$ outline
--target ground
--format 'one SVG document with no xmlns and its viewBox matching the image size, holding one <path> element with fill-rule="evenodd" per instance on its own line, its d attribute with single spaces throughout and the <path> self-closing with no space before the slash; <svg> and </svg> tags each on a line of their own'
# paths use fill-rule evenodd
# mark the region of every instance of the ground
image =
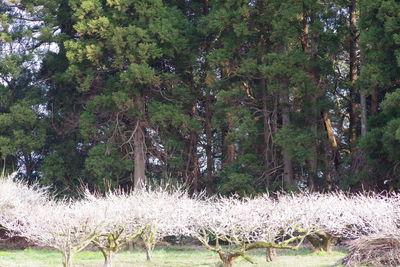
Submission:
<svg viewBox="0 0 400 267">
<path fill-rule="evenodd" d="M 156 249 L 154 253 L 154 259 L 151 263 L 147 262 L 144 250 L 124 251 L 117 254 L 115 267 L 148 267 L 152 266 L 169 267 L 179 267 L 208 266 L 213 267 L 218 266 L 219 260 L 218 256 L 201 248 L 195 247 L 184 247 L 172 246 L 172 247 Z M 326 267 L 341 266 L 338 262 L 346 255 L 344 251 L 336 250 L 330 253 L 318 252 L 313 252 L 307 249 L 301 249 L 298 251 L 282 251 L 273 263 L 265 263 L 265 254 L 263 250 L 252 251 L 251 254 L 253 259 L 257 262 L 257 266 L 274 267 Z M 0 267 L 55 267 L 61 266 L 61 256 L 58 252 L 45 250 L 29 249 L 24 250 L 6 251 L 0 251 Z M 103 260 L 102 255 L 98 252 L 86 251 L 78 254 L 74 259 L 74 267 L 97 267 L 102 266 Z M 255 266 L 239 258 L 233 266 L 240 267 Z"/>
</svg>

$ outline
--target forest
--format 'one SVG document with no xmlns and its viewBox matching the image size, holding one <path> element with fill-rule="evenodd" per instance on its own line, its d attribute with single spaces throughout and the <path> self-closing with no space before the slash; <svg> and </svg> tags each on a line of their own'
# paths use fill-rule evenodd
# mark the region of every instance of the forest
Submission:
<svg viewBox="0 0 400 267">
<path fill-rule="evenodd" d="M 394 0 L 0 0 L 0 167 L 5 175 L 18 170 L 18 178 L 32 183 L 38 181 L 64 195 L 75 195 L 82 185 L 102 192 L 117 188 L 141 188 L 145 184 L 184 184 L 190 192 L 206 191 L 211 194 L 252 196 L 264 192 L 305 190 L 322 192 L 338 190 L 359 191 L 396 191 L 400 186 L 400 30 L 400 1 Z"/>
</svg>

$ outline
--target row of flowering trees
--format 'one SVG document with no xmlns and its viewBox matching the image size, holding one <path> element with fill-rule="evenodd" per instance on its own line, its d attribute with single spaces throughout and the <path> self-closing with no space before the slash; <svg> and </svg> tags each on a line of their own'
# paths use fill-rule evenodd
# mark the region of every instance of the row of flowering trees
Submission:
<svg viewBox="0 0 400 267">
<path fill-rule="evenodd" d="M 332 238 L 343 237 L 353 239 L 376 233 L 397 233 L 400 220 L 399 209 L 399 200 L 397 196 L 367 195 L 356 195 L 348 196 L 342 193 L 320 194 L 304 194 L 292 195 L 284 194 L 272 196 L 264 195 L 255 198 L 221 197 L 208 198 L 202 195 L 191 197 L 183 191 L 172 191 L 164 190 L 125 192 L 111 192 L 104 196 L 93 194 L 87 192 L 81 200 L 54 200 L 45 189 L 35 186 L 28 186 L 11 178 L 1 178 L 0 183 L 0 224 L 12 234 L 21 236 L 40 246 L 52 247 L 63 254 L 63 267 L 71 267 L 74 255 L 92 243 L 103 253 L 105 261 L 104 267 L 112 267 L 114 255 L 131 240 L 141 237 L 147 249 L 147 258 L 151 260 L 151 253 L 157 241 L 167 236 L 189 236 L 197 238 L 207 249 L 218 254 L 224 266 L 231 266 L 235 258 L 242 257 L 252 263 L 252 259 L 246 254 L 249 250 L 258 248 L 277 249 L 297 249 L 305 239 L 316 235 L 326 237 L 327 243 Z M 220 241 L 229 242 L 229 246 L 221 246 Z"/>
</svg>

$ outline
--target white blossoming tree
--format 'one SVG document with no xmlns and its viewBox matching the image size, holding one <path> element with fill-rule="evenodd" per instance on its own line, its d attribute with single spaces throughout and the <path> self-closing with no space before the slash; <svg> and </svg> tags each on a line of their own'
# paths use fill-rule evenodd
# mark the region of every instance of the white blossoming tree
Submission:
<svg viewBox="0 0 400 267">
<path fill-rule="evenodd" d="M 309 201 L 313 206 L 315 217 L 315 227 L 319 230 L 314 233 L 322 240 L 322 250 L 330 251 L 332 240 L 339 238 L 356 239 L 362 236 L 388 231 L 391 232 L 396 231 L 397 227 L 396 218 L 396 214 L 394 202 L 396 198 L 392 197 L 374 194 L 365 195 L 361 194 L 353 195 L 348 196 L 342 193 L 333 193 L 329 194 L 314 194 L 308 195 Z"/>
<path fill-rule="evenodd" d="M 102 221 L 98 230 L 98 234 L 92 241 L 102 253 L 105 259 L 104 267 L 112 267 L 115 254 L 129 242 L 134 239 L 141 237 L 146 247 L 146 251 L 147 259 L 150 260 L 155 244 L 166 236 L 175 236 L 188 235 L 187 224 L 188 226 L 188 211 L 192 208 L 191 203 L 197 200 L 188 196 L 186 192 L 178 190 L 170 192 L 163 189 L 159 189 L 154 191 L 149 191 L 143 190 L 126 193 L 120 191 L 110 192 L 104 197 L 94 195 L 87 192 L 85 200 L 89 201 Z"/>
<path fill-rule="evenodd" d="M 10 235 L 13 234 L 12 229 L 9 227 L 13 225 L 17 222 L 21 223 L 27 215 L 27 212 L 33 207 L 37 205 L 42 205 L 47 202 L 50 198 L 47 188 L 41 187 L 37 184 L 29 185 L 22 181 L 15 180 L 15 174 L 8 176 L 0 176 L 0 226 L 8 230 Z"/>
<path fill-rule="evenodd" d="M 29 185 L 22 181 L 15 180 L 15 174 L 13 174 L 9 176 L 0 176 L 0 219 L 7 220 L 13 215 L 17 216 L 19 212 L 26 210 L 29 206 L 38 204 L 40 205 L 47 201 L 50 197 L 46 187 L 41 187 L 37 184 Z M 1 226 L 2 221 L 0 221 Z"/>
<path fill-rule="evenodd" d="M 73 256 L 84 249 L 87 245 L 91 243 L 98 234 L 98 230 L 99 226 L 102 222 L 91 204 L 85 201 L 76 202 L 58 201 L 48 201 L 38 205 L 32 205 L 23 212 L 20 212 L 18 217 L 7 221 L 6 227 L 14 232 L 38 245 L 54 248 L 62 253 L 62 263 L 64 267 L 71 267 Z"/>
<path fill-rule="evenodd" d="M 144 190 L 127 193 L 117 191 L 101 196 L 87 193 L 85 199 L 78 201 L 52 201 L 46 190 L 36 185 L 30 186 L 9 177 L 0 179 L 0 225 L 5 227 L 12 233 L 24 237 L 38 245 L 52 247 L 63 254 L 63 267 L 71 267 L 73 256 L 92 242 L 99 248 L 105 259 L 104 267 L 113 267 L 114 256 L 128 242 L 138 237 L 142 238 L 146 247 L 147 259 L 150 260 L 155 244 L 166 236 L 194 236 L 209 250 L 218 254 L 224 266 L 231 266 L 235 258 L 242 257 L 252 262 L 247 253 L 250 249 L 264 248 L 270 251 L 274 249 L 297 249 L 307 237 L 317 236 L 322 238 L 326 251 L 334 238 L 356 239 L 371 236 L 400 236 L 400 196 L 371 194 L 347 195 L 343 193 L 320 194 L 316 193 L 304 193 L 295 195 L 279 194 L 274 196 L 264 195 L 255 198 L 223 197 L 215 197 L 207 198 L 203 196 L 190 197 L 184 190 L 169 191 L 164 189 L 149 191 Z M 229 246 L 220 246 L 221 241 L 229 243 Z"/>
<path fill-rule="evenodd" d="M 157 242 L 168 236 L 178 236 L 189 235 L 189 231 L 190 217 L 188 216 L 194 207 L 195 207 L 196 199 L 188 196 L 187 192 L 179 190 L 169 192 L 163 189 L 158 190 L 154 191 L 141 192 L 138 198 L 138 205 L 143 208 L 140 217 L 141 222 L 144 227 L 141 237 L 145 245 L 147 260 L 151 260 L 152 256 L 152 252 Z"/>
<path fill-rule="evenodd" d="M 295 249 L 299 248 L 305 237 L 314 230 L 312 214 L 310 216 L 305 207 L 309 207 L 305 204 L 306 198 L 295 199 L 295 197 L 282 195 L 277 199 L 264 196 L 253 199 L 223 198 L 205 201 L 197 205 L 196 212 L 192 212 L 193 222 L 197 222 L 198 226 L 193 228 L 193 235 L 209 250 L 217 253 L 222 261 L 224 266 L 232 266 L 232 262 L 238 257 L 242 257 L 248 261 L 253 262 L 251 258 L 247 255 L 247 251 L 258 248 L 268 248 Z M 220 246 L 219 241 L 224 241 L 230 244 L 228 247 Z M 216 245 L 211 245 L 211 239 L 214 239 Z"/>
<path fill-rule="evenodd" d="M 113 267 L 115 254 L 129 242 L 139 237 L 144 229 L 139 218 L 140 214 L 139 212 L 136 194 L 126 194 L 122 192 L 110 192 L 104 197 L 95 197 L 94 195 L 86 194 L 86 199 L 91 202 L 102 222 L 98 230 L 98 234 L 92 241 L 102 253 L 104 257 L 104 267 Z"/>
</svg>

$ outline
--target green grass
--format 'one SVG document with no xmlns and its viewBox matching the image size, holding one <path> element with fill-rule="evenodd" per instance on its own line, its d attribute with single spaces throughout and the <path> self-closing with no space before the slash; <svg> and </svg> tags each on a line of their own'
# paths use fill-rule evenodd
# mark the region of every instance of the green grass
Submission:
<svg viewBox="0 0 400 267">
<path fill-rule="evenodd" d="M 200 248 L 174 246 L 167 248 L 154 250 L 154 258 L 152 262 L 146 262 L 146 257 L 144 251 L 139 250 L 129 251 L 124 251 L 117 254 L 115 264 L 116 267 L 148 267 L 152 266 L 169 267 L 215 266 L 220 262 L 217 255 Z M 322 267 L 341 266 L 336 264 L 347 254 L 340 251 L 334 251 L 330 253 L 319 252 L 315 252 L 305 249 L 301 249 L 298 251 L 282 251 L 273 263 L 266 263 L 264 251 L 260 250 L 251 251 L 250 256 L 257 262 L 257 266 L 274 267 Z M 27 249 L 18 251 L 0 251 L 0 267 L 50 267 L 61 266 L 61 254 L 55 251 Z M 101 267 L 103 263 L 102 255 L 98 252 L 85 251 L 76 255 L 73 262 L 75 267 Z M 240 267 L 255 266 L 241 259 L 235 261 L 234 266 Z"/>
</svg>

